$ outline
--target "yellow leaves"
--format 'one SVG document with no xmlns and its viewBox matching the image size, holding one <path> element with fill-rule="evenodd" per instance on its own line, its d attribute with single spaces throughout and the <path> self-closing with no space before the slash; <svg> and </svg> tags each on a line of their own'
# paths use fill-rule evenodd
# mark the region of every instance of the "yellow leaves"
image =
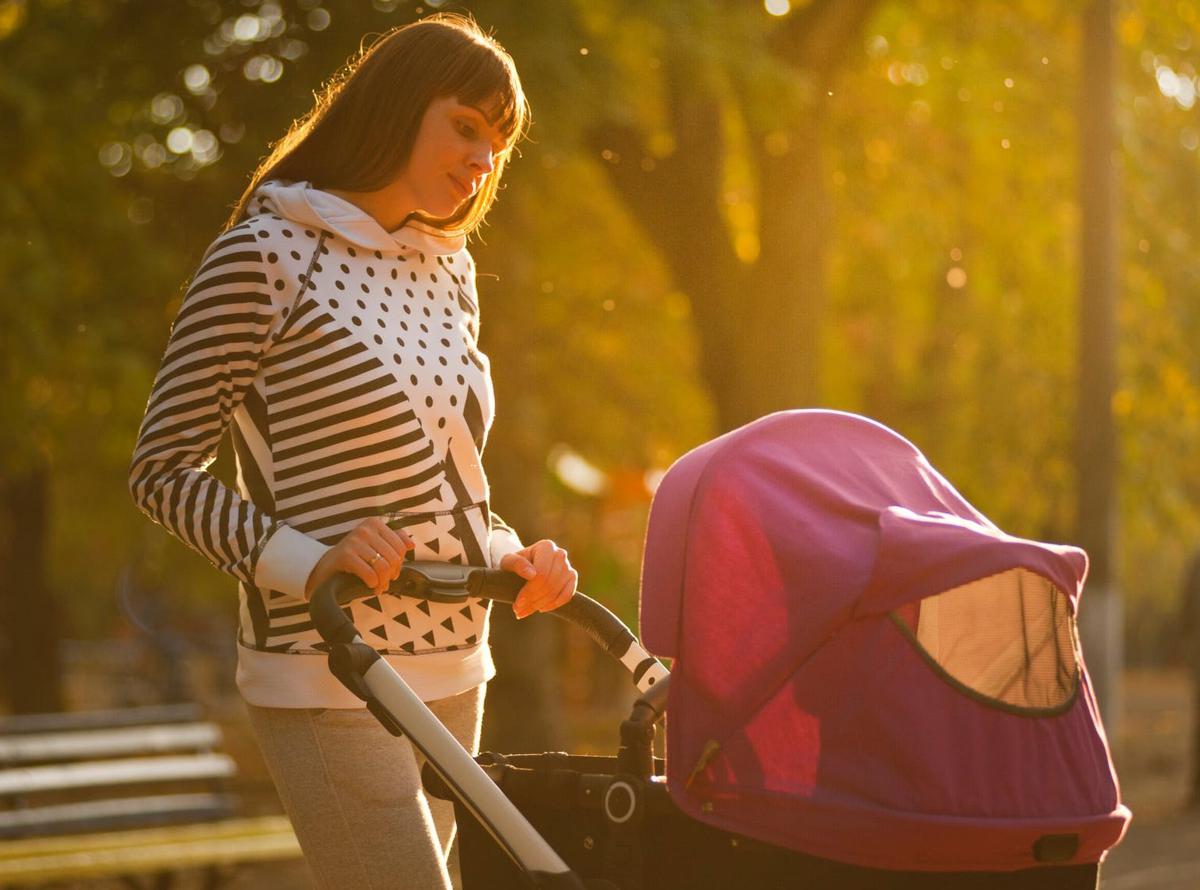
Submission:
<svg viewBox="0 0 1200 890">
<path fill-rule="evenodd" d="M 26 14 L 26 0 L 0 0 L 0 40 L 4 40 L 13 34 L 23 24 Z"/>
<path fill-rule="evenodd" d="M 781 157 L 787 154 L 790 149 L 790 141 L 787 132 L 777 130 L 769 133 L 764 137 L 764 148 L 768 155 L 772 157 Z"/>
<path fill-rule="evenodd" d="M 1134 398 L 1132 393 L 1127 387 L 1114 392 L 1111 402 L 1111 409 L 1113 414 L 1118 420 L 1128 418 L 1132 413 L 1134 402 Z"/>
<path fill-rule="evenodd" d="M 871 163 L 883 166 L 890 164 L 893 160 L 893 149 L 891 144 L 887 140 L 880 138 L 874 138 L 867 141 L 864 147 L 865 153 L 867 158 Z"/>
<path fill-rule="evenodd" d="M 932 116 L 932 107 L 929 102 L 922 100 L 917 100 L 910 104 L 906 117 L 906 122 L 912 127 L 921 127 L 928 124 Z"/>
<path fill-rule="evenodd" d="M 673 154 L 676 148 L 676 141 L 673 132 L 665 128 L 655 128 L 649 135 L 647 142 L 647 149 L 654 158 L 665 158 Z"/>
<path fill-rule="evenodd" d="M 1131 9 L 1126 11 L 1121 15 L 1117 28 L 1118 40 L 1125 46 L 1137 46 L 1141 43 L 1145 35 L 1145 19 L 1140 11 Z"/>
<path fill-rule="evenodd" d="M 739 260 L 746 264 L 751 264 L 757 260 L 761 247 L 758 235 L 752 231 L 742 231 L 735 234 L 734 249 Z"/>
<path fill-rule="evenodd" d="M 909 20 L 900 25 L 897 31 L 897 37 L 899 45 L 908 48 L 915 48 L 921 45 L 923 38 L 921 27 L 914 21 Z"/>
<path fill-rule="evenodd" d="M 1193 399 L 1197 396 L 1190 384 L 1188 372 L 1176 361 L 1166 360 L 1160 372 L 1160 379 L 1163 390 L 1163 396 L 1169 401 L 1182 401 L 1189 396 Z"/>
<path fill-rule="evenodd" d="M 29 379 L 26 388 L 26 402 L 32 408 L 39 409 L 47 405 L 54 398 L 54 389 L 52 383 L 43 376 L 34 376 Z"/>
<path fill-rule="evenodd" d="M 680 291 L 672 290 L 665 294 L 662 299 L 662 303 L 666 316 L 678 322 L 684 322 L 691 318 L 691 304 L 686 294 Z"/>
</svg>

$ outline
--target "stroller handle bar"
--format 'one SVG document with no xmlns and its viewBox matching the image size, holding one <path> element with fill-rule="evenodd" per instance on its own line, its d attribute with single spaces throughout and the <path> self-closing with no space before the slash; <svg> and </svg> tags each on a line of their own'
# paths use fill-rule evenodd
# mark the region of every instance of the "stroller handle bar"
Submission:
<svg viewBox="0 0 1200 890">
<path fill-rule="evenodd" d="M 450 603 L 464 602 L 471 597 L 512 604 L 526 581 L 519 576 L 505 571 L 435 562 L 413 561 L 404 564 L 399 577 L 389 586 L 388 593 Z M 572 599 L 551 614 L 572 624 L 587 634 L 605 651 L 629 670 L 639 691 L 645 693 L 656 683 L 668 676 L 668 670 L 643 648 L 629 628 L 605 606 L 582 593 L 576 593 Z M 315 627 L 327 643 L 349 642 L 357 633 L 343 606 L 352 600 L 370 594 L 369 589 L 355 576 L 339 572 L 316 589 L 310 599 L 310 611 Z"/>
<path fill-rule="evenodd" d="M 533 887 L 549 890 L 614 890 L 611 883 L 580 878 L 562 859 L 404 681 L 398 672 L 374 649 L 364 643 L 353 623 L 346 603 L 370 592 L 356 577 L 340 572 L 318 586 L 310 598 L 309 613 L 317 630 L 330 647 L 329 670 L 395 735 L 404 735 L 427 758 L 428 764 L 523 872 Z M 474 597 L 513 602 L 524 583 L 517 575 L 488 569 L 431 562 L 406 562 L 398 579 L 389 587 L 389 593 L 455 603 Z M 583 629 L 634 673 L 644 701 L 665 699 L 667 671 L 657 660 L 649 656 L 619 619 L 597 602 L 579 594 L 569 603 L 555 612 Z"/>
</svg>

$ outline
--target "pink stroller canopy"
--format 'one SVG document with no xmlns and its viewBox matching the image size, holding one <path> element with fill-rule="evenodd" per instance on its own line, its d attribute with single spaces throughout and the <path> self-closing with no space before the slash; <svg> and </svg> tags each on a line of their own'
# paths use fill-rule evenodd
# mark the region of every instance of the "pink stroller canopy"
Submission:
<svg viewBox="0 0 1200 890">
<path fill-rule="evenodd" d="M 875 421 L 844 413 L 814 410 L 775 413 L 698 447 L 677 461 L 664 477 L 652 505 L 642 573 L 641 632 L 649 650 L 674 659 L 668 712 L 667 773 L 672 798 L 699 821 L 819 856 L 871 867 L 941 871 L 1019 869 L 1041 864 L 1097 862 L 1120 837 L 1128 823 L 1075 633 L 1074 620 L 1087 564 L 1082 550 L 1008 536 L 964 500 L 911 443 Z"/>
</svg>

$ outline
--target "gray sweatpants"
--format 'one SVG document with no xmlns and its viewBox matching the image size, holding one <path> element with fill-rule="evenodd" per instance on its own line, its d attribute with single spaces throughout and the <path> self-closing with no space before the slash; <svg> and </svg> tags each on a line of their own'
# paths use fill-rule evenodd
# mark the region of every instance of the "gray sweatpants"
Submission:
<svg viewBox="0 0 1200 890">
<path fill-rule="evenodd" d="M 421 789 L 420 768 L 424 759 L 406 739 L 393 737 L 364 709 L 276 709 L 247 705 L 253 730 L 273 780 L 317 884 L 322 890 L 404 888 L 415 890 L 448 890 L 452 887 L 445 862 L 455 833 L 452 804 L 427 797 Z M 485 684 L 469 691 L 426 704 L 466 749 L 477 753 Z"/>
</svg>

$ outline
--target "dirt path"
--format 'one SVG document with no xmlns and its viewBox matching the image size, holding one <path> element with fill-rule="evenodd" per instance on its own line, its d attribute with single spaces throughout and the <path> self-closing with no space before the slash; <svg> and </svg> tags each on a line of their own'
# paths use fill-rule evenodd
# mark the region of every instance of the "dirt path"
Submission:
<svg viewBox="0 0 1200 890">
<path fill-rule="evenodd" d="M 1200 810 L 1185 810 L 1184 802 L 1190 769 L 1188 763 L 1188 742 L 1192 718 L 1190 684 L 1182 671 L 1128 671 L 1123 682 L 1124 717 L 1115 754 L 1123 795 L 1135 815 L 1127 836 L 1111 854 L 1102 871 L 1102 890 L 1200 890 Z"/>
<path fill-rule="evenodd" d="M 1200 887 L 1200 812 L 1161 821 L 1142 822 L 1136 818 L 1125 840 L 1114 850 L 1103 868 L 1102 890 L 1189 890 Z"/>
</svg>

